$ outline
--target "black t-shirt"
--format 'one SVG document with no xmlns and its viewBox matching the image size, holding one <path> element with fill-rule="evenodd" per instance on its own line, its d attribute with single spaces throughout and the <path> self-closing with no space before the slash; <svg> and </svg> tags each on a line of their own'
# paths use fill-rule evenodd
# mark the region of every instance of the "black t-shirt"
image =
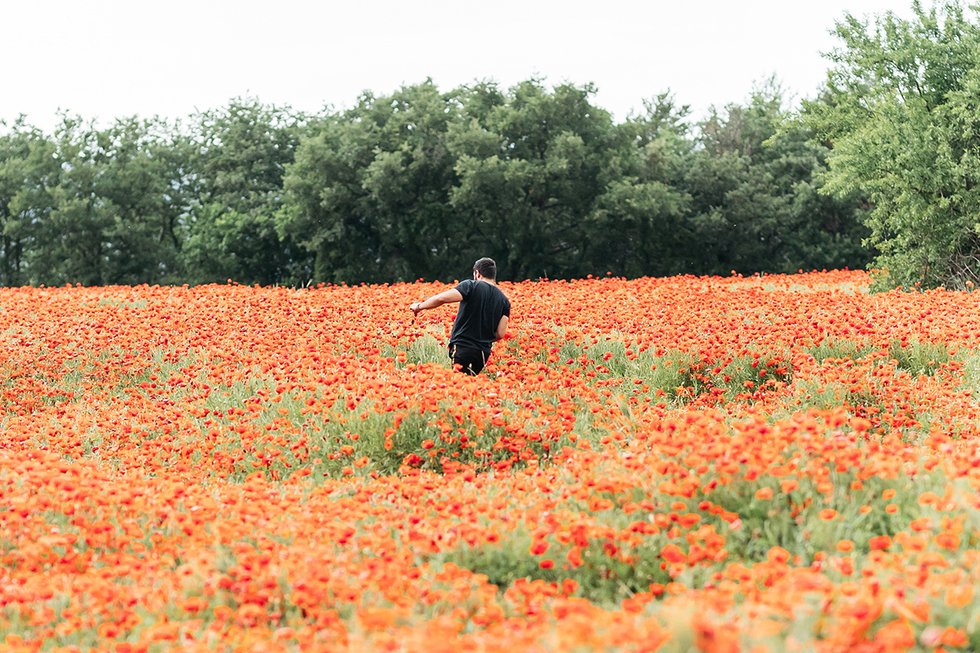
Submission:
<svg viewBox="0 0 980 653">
<path fill-rule="evenodd" d="M 502 316 L 510 316 L 510 303 L 506 296 L 496 285 L 473 279 L 463 281 L 456 286 L 463 298 L 456 315 L 449 342 L 450 346 L 456 345 L 481 350 L 486 354 L 490 353 L 496 330 Z"/>
</svg>

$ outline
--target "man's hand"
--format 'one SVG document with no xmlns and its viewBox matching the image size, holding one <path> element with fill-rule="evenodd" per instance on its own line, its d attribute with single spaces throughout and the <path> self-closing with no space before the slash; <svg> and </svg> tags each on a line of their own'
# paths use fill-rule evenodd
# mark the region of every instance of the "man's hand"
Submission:
<svg viewBox="0 0 980 653">
<path fill-rule="evenodd" d="M 430 310 L 435 309 L 447 303 L 460 302 L 464 299 L 460 292 L 454 288 L 431 296 L 420 302 L 412 303 L 409 308 L 416 316 L 422 310 Z"/>
</svg>

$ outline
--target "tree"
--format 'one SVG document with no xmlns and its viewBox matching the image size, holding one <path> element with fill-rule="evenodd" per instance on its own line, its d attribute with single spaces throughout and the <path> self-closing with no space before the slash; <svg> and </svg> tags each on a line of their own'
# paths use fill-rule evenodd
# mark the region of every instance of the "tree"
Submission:
<svg viewBox="0 0 980 653">
<path fill-rule="evenodd" d="M 172 139 L 173 129 L 163 119 L 118 119 L 111 127 L 96 134 L 97 151 L 92 158 L 97 166 L 91 188 L 98 201 L 96 210 L 106 215 L 109 221 L 105 236 L 105 273 L 102 283 L 123 284 L 171 282 L 178 279 L 179 272 L 177 260 L 187 206 L 179 181 L 181 160 L 173 155 L 176 150 Z"/>
<path fill-rule="evenodd" d="M 186 243 L 181 256 L 188 278 L 194 282 L 219 282 L 230 279 L 247 284 L 301 283 L 308 280 L 311 274 L 309 255 L 289 236 L 282 236 L 276 228 L 275 216 L 283 204 L 283 180 L 287 166 L 293 162 L 305 119 L 287 109 L 263 105 L 258 100 L 239 98 L 231 101 L 227 107 L 198 114 L 194 140 L 196 147 L 189 164 L 195 175 L 190 180 L 196 198 L 189 215 Z"/>
<path fill-rule="evenodd" d="M 693 144 L 686 121 L 689 111 L 686 106 L 677 106 L 668 92 L 644 103 L 644 114 L 630 117 L 618 127 L 619 141 L 614 158 L 610 164 L 610 180 L 588 216 L 584 257 L 588 272 L 607 272 L 628 277 L 669 275 L 688 271 L 689 262 L 685 260 L 685 249 L 693 236 L 688 218 L 691 197 L 679 187 L 691 155 Z"/>
<path fill-rule="evenodd" d="M 856 198 L 850 196 L 827 202 L 816 201 L 812 194 L 822 186 L 828 148 L 814 138 L 814 133 L 800 125 L 784 107 L 783 91 L 772 78 L 752 93 L 747 105 L 729 104 L 722 113 L 714 109 L 700 129 L 699 149 L 691 159 L 684 185 L 692 197 L 692 235 L 686 242 L 698 245 L 689 255 L 694 271 L 711 274 L 773 272 L 793 272 L 800 268 L 858 266 L 867 262 L 860 245 L 863 232 L 858 218 Z"/>
<path fill-rule="evenodd" d="M 458 257 L 458 226 L 448 204 L 448 194 L 455 181 L 454 160 L 446 145 L 447 135 L 459 112 L 453 93 L 441 94 L 430 79 L 421 84 L 404 87 L 387 97 L 365 93 L 354 108 L 339 114 L 329 115 L 314 124 L 298 146 L 295 162 L 288 167 L 285 179 L 286 201 L 277 223 L 281 234 L 291 237 L 314 256 L 313 279 L 353 282 L 403 280 L 444 275 Z"/>
<path fill-rule="evenodd" d="M 906 21 L 888 11 L 869 25 L 848 14 L 835 28 L 842 45 L 831 54 L 832 67 L 824 93 L 816 100 L 805 104 L 805 121 L 832 144 L 826 189 L 839 195 L 861 193 L 869 199 L 871 208 L 866 222 L 871 230 L 866 242 L 877 250 L 878 287 L 948 286 L 957 289 L 980 281 L 980 166 L 980 122 L 976 106 L 980 95 L 980 32 L 957 3 L 949 2 L 926 9 L 914 1 L 912 18 Z"/>
<path fill-rule="evenodd" d="M 38 129 L 30 126 L 21 119 L 13 124 L 9 132 L 0 137 L 0 284 L 7 286 L 23 285 L 32 279 L 28 263 L 31 252 L 36 245 L 36 227 L 47 220 L 55 205 L 50 190 L 55 187 L 61 170 L 56 159 L 56 145 Z"/>
<path fill-rule="evenodd" d="M 562 84 L 549 91 L 538 79 L 520 83 L 505 94 L 492 83 L 483 83 L 466 90 L 461 97 L 466 119 L 465 128 L 454 132 L 450 147 L 457 160 L 458 184 L 451 190 L 450 201 L 471 240 L 466 248 L 470 255 L 490 255 L 497 259 L 503 274 L 518 278 L 583 276 L 586 272 L 583 257 L 589 232 L 588 220 L 597 200 L 613 178 L 613 164 L 623 144 L 607 111 L 590 104 L 595 87 Z"/>
<path fill-rule="evenodd" d="M 185 209 L 177 192 L 167 138 L 170 127 L 160 120 L 121 119 L 102 131 L 76 118 L 66 117 L 53 135 L 53 149 L 46 151 L 48 172 L 43 180 L 34 180 L 35 190 L 19 210 L 30 216 L 31 247 L 25 256 L 29 270 L 27 281 L 51 285 L 72 282 L 90 285 L 172 282 L 176 273 L 177 225 Z"/>
</svg>

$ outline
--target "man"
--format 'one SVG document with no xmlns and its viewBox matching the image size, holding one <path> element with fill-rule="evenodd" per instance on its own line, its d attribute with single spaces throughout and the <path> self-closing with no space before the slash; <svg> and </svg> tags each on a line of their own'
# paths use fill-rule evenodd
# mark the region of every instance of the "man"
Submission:
<svg viewBox="0 0 980 653">
<path fill-rule="evenodd" d="M 453 325 L 449 342 L 449 354 L 455 369 L 471 375 L 477 375 L 484 367 L 491 354 L 492 343 L 503 338 L 507 329 L 510 311 L 510 301 L 496 285 L 496 264 L 491 258 L 481 258 L 474 264 L 473 278 L 462 281 L 455 288 L 438 293 L 421 302 L 411 303 L 410 308 L 415 316 L 422 310 L 434 309 L 444 304 L 459 302 L 460 306 Z"/>
</svg>

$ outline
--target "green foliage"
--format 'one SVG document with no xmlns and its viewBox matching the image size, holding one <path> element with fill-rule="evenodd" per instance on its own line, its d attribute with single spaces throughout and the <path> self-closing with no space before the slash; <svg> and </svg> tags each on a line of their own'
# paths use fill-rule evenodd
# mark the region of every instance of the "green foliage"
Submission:
<svg viewBox="0 0 980 653">
<path fill-rule="evenodd" d="M 827 340 L 810 350 L 819 364 L 826 368 L 830 379 L 818 377 L 802 380 L 793 385 L 792 392 L 786 399 L 786 407 L 794 413 L 810 409 L 827 410 L 844 407 L 852 414 L 872 419 L 872 431 L 892 433 L 897 427 L 906 441 L 927 436 L 932 416 L 931 404 L 913 399 L 909 401 L 896 401 L 889 389 L 890 385 L 901 381 L 898 377 L 953 373 L 962 362 L 954 361 L 944 346 L 930 343 L 892 341 L 885 350 L 868 344 L 860 345 L 848 340 Z M 856 361 L 862 361 L 862 365 L 852 365 Z M 861 370 L 856 376 L 853 370 Z"/>
<path fill-rule="evenodd" d="M 589 238 L 583 223 L 612 177 L 612 162 L 622 148 L 609 113 L 588 101 L 597 90 L 590 85 L 579 87 L 564 83 L 549 91 L 538 80 L 528 80 L 513 87 L 502 99 L 494 85 L 479 85 L 460 96 L 470 129 L 478 130 L 481 139 L 455 137 L 450 147 L 459 161 L 460 180 L 450 197 L 451 206 L 478 232 L 473 248 L 507 235 L 496 258 L 502 269 L 515 278 L 582 276 L 579 260 L 583 242 Z M 481 142 L 491 141 L 497 144 L 497 151 L 487 158 Z M 497 104 L 488 111 L 484 108 L 496 99 Z"/>
<path fill-rule="evenodd" d="M 263 105 L 253 99 L 235 99 L 225 108 L 196 115 L 195 150 L 190 154 L 188 164 L 199 176 L 194 187 L 197 197 L 189 217 L 186 242 L 181 255 L 188 280 L 195 282 L 222 282 L 229 278 L 241 283 L 275 284 L 307 281 L 310 275 L 308 256 L 288 236 L 282 237 L 276 229 L 275 216 L 283 204 L 283 177 L 287 166 L 293 162 L 304 118 L 284 108 Z"/>
<path fill-rule="evenodd" d="M 789 273 L 802 269 L 837 267 L 862 267 L 869 259 L 859 243 L 867 233 L 860 223 L 856 198 L 821 199 L 828 150 L 810 131 L 792 120 L 784 105 L 783 91 L 773 79 L 753 92 L 747 105 L 729 104 L 723 112 L 714 111 L 701 126 L 700 149 L 691 156 L 682 183 L 692 199 L 690 226 L 692 237 L 685 239 L 688 261 L 686 271 L 705 274 L 751 273 L 767 271 Z"/>
<path fill-rule="evenodd" d="M 581 566 L 573 567 L 566 559 L 574 544 L 570 543 L 550 542 L 547 551 L 537 555 L 532 552 L 532 536 L 524 529 L 519 529 L 497 542 L 480 544 L 475 546 L 463 545 L 436 557 L 436 561 L 441 564 L 451 563 L 487 577 L 489 582 L 504 590 L 519 580 L 538 581 L 560 584 L 565 578 L 577 582 L 575 594 L 598 604 L 616 604 L 635 593 L 648 591 L 651 584 L 666 584 L 672 579 L 662 564 L 661 549 L 669 539 L 662 534 L 645 537 L 642 543 L 611 554 L 606 542 L 593 540 L 580 548 Z M 625 522 L 628 516 L 619 511 L 612 519 Z M 541 567 L 543 560 L 550 560 L 555 566 Z"/>
<path fill-rule="evenodd" d="M 889 356 L 896 361 L 898 368 L 906 370 L 914 376 L 934 374 L 939 368 L 950 361 L 951 357 L 946 346 L 940 343 L 912 341 L 907 343 L 897 339 L 891 341 L 889 345 Z"/>
<path fill-rule="evenodd" d="M 819 365 L 827 359 L 844 359 L 856 361 L 862 359 L 875 351 L 875 347 L 869 342 L 859 343 L 849 339 L 834 337 L 826 337 L 819 344 L 806 349 L 807 353 L 811 354 Z"/>
<path fill-rule="evenodd" d="M 755 351 L 723 361 L 700 361 L 689 352 L 676 350 L 656 352 L 629 345 L 617 338 L 609 338 L 590 344 L 578 343 L 566 340 L 560 347 L 539 354 L 538 359 L 544 362 L 583 366 L 589 369 L 587 376 L 594 383 L 630 383 L 634 386 L 633 394 L 644 394 L 661 401 L 682 404 L 707 394 L 729 401 L 753 397 L 758 393 L 782 387 L 791 382 L 793 372 L 788 350 L 768 352 Z"/>
<path fill-rule="evenodd" d="M 12 134 L 4 138 L 0 161 L 0 216 L 4 220 L 3 269 L 8 282 L 58 284 L 73 282 L 95 285 L 153 283 L 176 279 L 181 217 L 187 206 L 178 183 L 180 162 L 173 155 L 175 146 L 166 123 L 156 120 L 119 119 L 107 129 L 98 129 L 67 116 L 49 139 L 19 123 Z"/>
<path fill-rule="evenodd" d="M 969 391 L 976 400 L 980 401 L 980 351 L 974 350 L 966 350 L 957 354 L 955 358 L 962 366 L 963 382 L 964 387 Z"/>
<path fill-rule="evenodd" d="M 727 511 L 739 515 L 737 528 L 730 529 L 727 539 L 732 543 L 728 550 L 738 552 L 740 561 L 753 562 L 764 560 L 771 547 L 778 546 L 784 548 L 793 556 L 799 556 L 801 564 L 809 564 L 818 552 L 833 553 L 839 540 L 852 540 L 857 552 L 868 553 L 870 537 L 894 534 L 907 528 L 912 520 L 934 511 L 914 501 L 923 492 L 934 491 L 941 495 L 948 480 L 942 474 L 922 474 L 913 479 L 884 479 L 879 476 L 861 480 L 856 472 L 832 472 L 824 479 L 803 478 L 789 493 L 780 489 L 780 479 L 764 476 L 751 480 L 742 479 L 720 485 L 705 497 Z M 894 496 L 902 498 L 895 512 L 890 513 L 880 508 L 870 511 L 866 507 L 881 504 L 882 493 L 888 490 L 898 490 Z M 756 493 L 764 488 L 772 491 L 772 498 L 762 498 Z M 817 487 L 821 481 L 829 484 L 830 492 L 821 492 Z M 835 512 L 830 518 L 821 512 L 829 509 Z"/>
<path fill-rule="evenodd" d="M 585 225 L 589 235 L 583 254 L 590 270 L 630 277 L 643 276 L 661 276 L 688 271 L 682 255 L 695 237 L 688 220 L 691 196 L 679 187 L 685 165 L 694 145 L 685 122 L 688 112 L 687 107 L 678 107 L 669 95 L 663 94 L 654 102 L 646 101 L 644 114 L 630 118 L 616 129 L 618 142 L 622 144 L 610 163 L 617 174 L 596 200 Z"/>
<path fill-rule="evenodd" d="M 55 202 L 50 192 L 57 184 L 57 178 L 60 173 L 55 144 L 38 130 L 19 121 L 13 125 L 9 133 L 0 137 L 0 231 L 0 283 L 11 286 L 24 284 L 30 277 L 28 259 L 34 246 L 36 228 L 49 216 Z"/>
<path fill-rule="evenodd" d="M 383 282 L 458 278 L 479 256 L 497 259 L 503 279 L 575 278 L 608 273 L 627 277 L 772 271 L 865 265 L 856 192 L 835 197 L 823 194 L 828 147 L 810 129 L 790 120 L 775 83 L 753 93 L 747 105 L 731 104 L 694 127 L 688 121 L 688 109 L 664 92 L 620 124 L 593 102 L 596 87 L 529 79 L 506 89 L 488 81 L 441 92 L 430 79 L 381 96 L 367 91 L 351 109 L 308 116 L 245 97 L 191 117 L 186 123 L 127 119 L 101 130 L 70 117 L 49 136 L 19 121 L 0 137 L 0 284 L 206 283 L 285 284 Z M 970 116 L 960 111 L 959 119 L 966 128 Z"/>
<path fill-rule="evenodd" d="M 406 354 L 406 364 L 436 364 L 449 365 L 449 359 L 447 349 L 444 343 L 431 334 L 426 334 L 413 342 L 408 348 Z"/>
<path fill-rule="evenodd" d="M 864 387 L 856 388 L 851 385 L 835 381 L 827 382 L 819 380 L 807 380 L 797 384 L 794 388 L 794 393 L 791 401 L 791 407 L 794 412 L 806 410 L 810 408 L 821 410 L 831 410 L 841 406 L 845 406 L 853 409 L 860 408 L 866 411 L 870 407 L 879 412 L 886 408 L 877 394 L 872 387 Z"/>
<path fill-rule="evenodd" d="M 980 93 L 980 31 L 956 2 L 945 2 L 927 9 L 915 2 L 912 19 L 904 20 L 888 12 L 869 25 L 848 14 L 836 27 L 842 45 L 830 56 L 834 66 L 822 97 L 805 105 L 805 122 L 833 144 L 826 190 L 841 197 L 861 194 L 870 200 L 871 209 L 866 221 L 871 231 L 866 242 L 879 253 L 873 264 L 880 270 L 875 287 L 965 287 L 980 280 L 980 229 L 976 217 L 980 203 L 977 179 L 978 164 L 976 96 Z"/>
<path fill-rule="evenodd" d="M 285 203 L 277 219 L 280 233 L 291 237 L 315 257 L 313 275 L 318 280 L 355 282 L 430 279 L 461 269 L 480 256 L 466 249 L 467 231 L 458 227 L 469 224 L 452 213 L 448 193 L 456 180 L 455 160 L 449 151 L 450 128 L 458 122 L 460 111 L 455 92 L 441 94 L 431 80 L 421 84 L 404 87 L 387 98 L 365 93 L 353 109 L 315 122 L 298 147 L 294 164 L 288 166 L 284 180 Z"/>
<path fill-rule="evenodd" d="M 867 554 L 874 538 L 909 530 L 911 522 L 922 517 L 937 520 L 941 512 L 916 500 L 927 491 L 942 497 L 951 481 L 939 472 L 921 473 L 912 478 L 860 478 L 858 471 L 829 469 L 822 476 L 795 475 L 793 485 L 780 486 L 785 479 L 765 475 L 741 476 L 706 488 L 689 498 L 640 493 L 637 497 L 660 510 L 624 510 L 621 501 L 612 500 L 604 510 L 586 510 L 573 502 L 559 508 L 578 509 L 609 529 L 606 537 L 580 541 L 553 535 L 537 542 L 526 527 L 520 527 L 496 541 L 459 545 L 433 557 L 432 562 L 439 564 L 451 563 L 485 576 L 502 590 L 521 580 L 560 584 L 566 579 L 575 580 L 575 594 L 599 604 L 617 604 L 634 593 L 648 591 L 651 585 L 669 583 L 676 575 L 690 587 L 698 587 L 722 567 L 737 563 L 752 564 L 766 560 L 775 546 L 785 550 L 797 565 L 808 565 L 822 556 L 837 555 L 840 541 L 850 541 L 855 552 Z M 725 544 L 725 557 L 716 559 L 709 555 L 682 563 L 679 569 L 671 569 L 664 556 L 665 547 L 672 546 L 685 557 L 692 541 L 683 530 L 675 534 L 655 527 L 641 533 L 634 526 L 651 524 L 666 503 L 679 504 L 699 518 L 693 523 L 710 528 Z M 882 498 L 894 494 L 893 510 L 885 510 Z M 575 548 L 577 564 L 568 556 Z M 616 534 L 631 533 L 629 540 Z"/>
</svg>

